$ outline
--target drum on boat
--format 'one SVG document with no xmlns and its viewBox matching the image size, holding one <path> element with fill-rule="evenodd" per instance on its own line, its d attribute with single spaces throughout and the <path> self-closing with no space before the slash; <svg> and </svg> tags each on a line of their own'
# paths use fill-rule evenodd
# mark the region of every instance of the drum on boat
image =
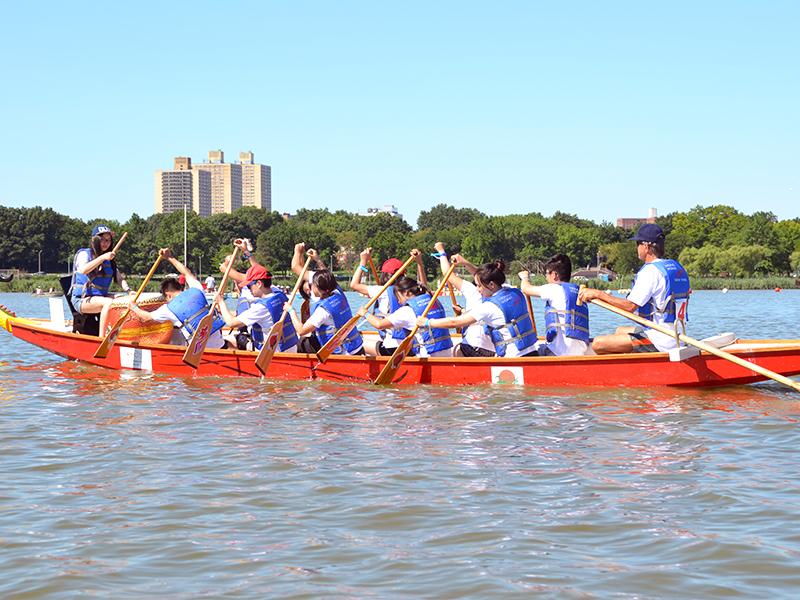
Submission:
<svg viewBox="0 0 800 600">
<path fill-rule="evenodd" d="M 142 321 L 135 313 L 130 312 L 119 334 L 118 340 L 128 342 L 137 342 L 141 344 L 168 344 L 172 335 L 173 325 L 171 321 L 163 322 L 147 321 L 144 325 Z M 140 295 L 137 304 L 139 308 L 147 312 L 152 312 L 166 303 L 165 297 L 161 293 L 145 292 Z M 109 315 L 109 323 L 114 324 L 122 315 L 127 308 L 131 296 L 121 296 L 112 303 Z"/>
</svg>

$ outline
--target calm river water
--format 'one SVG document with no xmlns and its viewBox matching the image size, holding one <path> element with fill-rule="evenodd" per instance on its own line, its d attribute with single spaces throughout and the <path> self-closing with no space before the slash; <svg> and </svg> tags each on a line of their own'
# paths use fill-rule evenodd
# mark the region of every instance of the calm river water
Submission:
<svg viewBox="0 0 800 600">
<path fill-rule="evenodd" d="M 0 344 L 0 595 L 4 600 L 42 598 L 454 599 L 603 598 L 638 599 L 797 598 L 800 594 L 800 394 L 775 383 L 712 389 L 546 389 L 491 386 L 384 388 L 316 383 L 280 383 L 250 379 L 186 379 L 106 370 L 69 362 L 1 333 Z M 692 295 L 690 334 L 698 338 L 730 330 L 742 337 L 800 337 L 800 291 L 780 292 L 698 292 Z M 48 300 L 18 294 L 0 294 L 0 302 L 23 315 L 48 316 Z M 592 307 L 592 333 L 608 332 L 623 320 Z"/>
</svg>

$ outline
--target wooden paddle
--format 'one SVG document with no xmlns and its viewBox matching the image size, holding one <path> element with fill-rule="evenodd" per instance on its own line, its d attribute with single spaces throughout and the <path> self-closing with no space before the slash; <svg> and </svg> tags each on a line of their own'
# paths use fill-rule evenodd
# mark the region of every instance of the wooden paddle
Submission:
<svg viewBox="0 0 800 600">
<path fill-rule="evenodd" d="M 451 299 L 454 311 L 454 315 L 459 316 L 459 314 L 455 309 L 456 307 L 461 308 L 456 299 L 454 288 L 452 284 L 448 280 L 447 285 Z M 456 333 L 460 335 L 462 332 L 462 328 L 456 328 Z"/>
<path fill-rule="evenodd" d="M 118 251 L 128 234 L 128 232 L 124 232 L 124 233 L 119 240 L 112 251 L 112 252 L 116 253 Z"/>
<path fill-rule="evenodd" d="M 114 325 L 110 330 L 94 355 L 95 358 L 106 358 L 110 352 L 131 310 L 129 306 L 118 319 Z M 135 304 L 149 281 L 153 275 L 161 260 L 161 256 L 159 254 L 153 266 L 145 278 L 133 299 L 133 303 Z"/>
<path fill-rule="evenodd" d="M 538 337 L 534 315 L 532 306 L 531 297 L 526 295 L 527 302 L 529 315 L 532 323 L 532 327 L 534 334 Z"/>
<path fill-rule="evenodd" d="M 753 364 L 704 342 L 694 339 L 683 334 L 677 334 L 678 339 L 699 349 L 727 360 L 771 379 L 800 391 L 800 383 L 755 364 Z M 675 332 L 668 328 L 613 306 L 602 300 L 596 299 L 590 302 L 642 325 L 670 336 L 676 336 Z"/>
<path fill-rule="evenodd" d="M 217 297 L 225 293 L 225 289 L 229 275 L 235 261 L 239 248 L 235 247 L 219 288 L 219 292 L 216 294 L 208 312 L 198 324 L 189 342 L 182 361 L 196 369 L 199 364 L 211 334 L 211 330 L 213 325 L 213 313 L 216 307 L 217 301 Z"/>
<path fill-rule="evenodd" d="M 325 345 L 317 353 L 318 360 L 324 364 L 327 359 L 341 344 L 348 336 L 357 323 L 360 318 L 357 313 L 341 328 L 337 331 Z M 395 272 L 381 289 L 367 304 L 365 308 L 369 309 L 398 277 L 399 277 L 415 258 L 411 256 L 402 267 Z"/>
<path fill-rule="evenodd" d="M 283 335 L 283 323 L 288 313 L 287 309 L 284 309 L 280 318 L 272 327 L 269 332 L 255 361 L 256 366 L 263 375 L 266 375 L 267 371 L 281 339 Z M 288 300 L 291 304 L 304 279 L 313 257 L 309 256 L 306 261 Z"/>
<path fill-rule="evenodd" d="M 416 324 L 411 332 L 398 346 L 374 382 L 377 385 L 388 384 L 392 382 L 413 343 L 414 338 L 420 326 Z M 448 270 L 428 305 L 420 316 L 424 318 L 435 303 L 446 285 L 449 278 L 456 266 L 454 263 Z"/>
<path fill-rule="evenodd" d="M 369 256 L 369 260 L 372 272 L 375 279 L 376 285 L 379 283 L 379 276 L 371 256 Z"/>
</svg>

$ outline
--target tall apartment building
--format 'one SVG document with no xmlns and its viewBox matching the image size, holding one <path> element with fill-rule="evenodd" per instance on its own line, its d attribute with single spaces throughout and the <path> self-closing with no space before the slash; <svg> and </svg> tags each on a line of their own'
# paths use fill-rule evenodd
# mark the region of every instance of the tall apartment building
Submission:
<svg viewBox="0 0 800 600">
<path fill-rule="evenodd" d="M 202 217 L 212 216 L 211 176 L 206 172 L 192 170 L 190 157 L 175 157 L 174 170 L 155 171 L 155 212 L 167 214 L 186 208 L 190 208 Z"/>
<path fill-rule="evenodd" d="M 255 164 L 252 152 L 240 153 L 238 163 L 224 163 L 224 153 L 220 150 L 208 152 L 208 160 L 193 165 L 189 157 L 176 157 L 174 171 L 156 171 L 156 212 L 168 213 L 183 208 L 184 204 L 191 206 L 202 217 L 220 213 L 231 213 L 241 206 L 254 206 L 271 210 L 271 166 Z"/>
<path fill-rule="evenodd" d="M 218 151 L 208 151 L 208 160 L 194 165 L 192 169 L 208 172 L 211 176 L 212 208 L 212 214 L 223 213 L 231 213 L 242 205 L 241 169 L 239 164 L 224 163 L 224 153 L 219 149 Z"/>
<path fill-rule="evenodd" d="M 239 153 L 239 161 L 241 169 L 242 193 L 242 206 L 255 206 L 271 211 L 271 166 L 254 164 L 254 156 L 252 152 Z"/>
</svg>

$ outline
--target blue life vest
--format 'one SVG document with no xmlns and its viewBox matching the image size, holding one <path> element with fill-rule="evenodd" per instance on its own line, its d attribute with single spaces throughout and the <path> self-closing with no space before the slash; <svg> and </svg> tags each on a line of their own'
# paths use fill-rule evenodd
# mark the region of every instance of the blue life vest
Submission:
<svg viewBox="0 0 800 600">
<path fill-rule="evenodd" d="M 237 316 L 240 315 L 248 309 L 249 309 L 252 304 L 256 302 L 256 298 L 249 296 L 245 297 L 244 293 L 240 292 L 237 302 L 236 312 Z"/>
<path fill-rule="evenodd" d="M 381 338 L 385 338 L 387 331 L 391 332 L 391 337 L 400 341 L 406 338 L 410 333 L 410 331 L 400 327 L 394 327 L 388 330 L 380 330 L 378 331 Z M 385 293 L 388 294 L 389 304 L 390 304 L 389 313 L 390 314 L 402 307 L 394 293 L 394 286 L 392 285 L 387 288 Z M 378 309 L 378 303 L 376 303 L 373 313 L 380 318 L 385 318 L 389 315 L 385 314 Z"/>
<path fill-rule="evenodd" d="M 333 294 L 312 304 L 310 311 L 312 317 L 318 308 L 328 311 L 334 322 L 334 328 L 324 325 L 317 328 L 317 336 L 320 342 L 324 346 L 336 332 L 350 320 L 353 315 L 344 293 L 337 290 Z M 363 348 L 363 339 L 358 329 L 354 327 L 342 343 L 332 353 L 351 355 Z"/>
<path fill-rule="evenodd" d="M 561 285 L 566 298 L 566 310 L 557 310 L 551 306 L 549 300 L 546 304 L 545 316 L 546 332 L 545 336 L 547 342 L 551 342 L 556 338 L 559 329 L 563 329 L 566 337 L 577 339 L 586 343 L 590 344 L 589 329 L 589 314 L 587 304 L 577 306 L 579 285 L 562 281 Z M 564 323 L 559 319 L 557 315 L 564 315 Z"/>
<path fill-rule="evenodd" d="M 76 252 L 73 262 L 73 278 L 71 284 L 70 295 L 77 298 L 81 298 L 85 296 L 107 296 L 114 274 L 110 261 L 103 261 L 101 266 L 104 273 L 102 277 L 90 274 L 83 274 L 78 272 L 77 263 L 78 255 L 82 252 L 86 252 L 91 259 L 91 250 L 87 248 Z"/>
<path fill-rule="evenodd" d="M 490 335 L 498 356 L 505 356 L 507 344 L 513 343 L 519 351 L 532 349 L 538 338 L 533 330 L 533 326 L 523 293 L 518 289 L 504 286 L 490 297 L 485 299 L 485 302 L 490 302 L 500 308 L 506 323 L 502 326 L 494 328 L 484 324 L 484 332 Z M 501 329 L 507 329 L 510 334 L 510 339 L 503 339 Z"/>
<path fill-rule="evenodd" d="M 267 296 L 255 299 L 254 304 L 261 304 L 267 308 L 272 318 L 273 323 L 277 323 L 282 316 L 284 304 L 288 301 L 288 297 L 282 292 L 278 291 L 274 291 Z M 282 337 L 279 346 L 279 351 L 283 352 L 295 346 L 298 342 L 298 338 L 291 319 L 287 317 L 283 320 Z M 259 323 L 254 323 L 251 327 L 251 334 L 255 349 L 259 351 L 262 347 L 267 333 Z"/>
<path fill-rule="evenodd" d="M 660 308 L 656 306 L 652 299 L 636 311 L 642 317 L 649 320 L 655 321 L 655 317 L 660 315 L 662 319 L 657 322 L 668 323 L 674 323 L 678 314 L 682 314 L 683 320 L 688 321 L 688 303 L 690 288 L 689 278 L 685 270 L 676 260 L 658 260 L 644 265 L 639 272 L 650 265 L 658 269 L 666 280 L 666 301 L 665 306 Z"/>
<path fill-rule="evenodd" d="M 210 308 L 203 291 L 190 287 L 179 294 L 165 306 L 183 323 L 181 329 L 187 340 L 193 336 L 196 329 L 201 320 L 206 316 Z M 219 316 L 215 314 L 213 320 L 211 334 L 221 329 L 225 323 Z"/>
<path fill-rule="evenodd" d="M 444 350 L 452 348 L 453 344 L 448 329 L 444 328 L 419 327 L 418 332 L 421 336 L 423 340 L 423 344 L 429 355 Z M 410 306 L 418 317 L 422 315 L 429 304 L 432 298 L 431 294 L 427 293 L 421 295 L 415 296 L 406 301 L 405 305 Z M 425 317 L 431 319 L 446 318 L 446 313 L 438 298 Z M 418 356 L 420 344 L 415 336 L 412 346 Z"/>
</svg>

